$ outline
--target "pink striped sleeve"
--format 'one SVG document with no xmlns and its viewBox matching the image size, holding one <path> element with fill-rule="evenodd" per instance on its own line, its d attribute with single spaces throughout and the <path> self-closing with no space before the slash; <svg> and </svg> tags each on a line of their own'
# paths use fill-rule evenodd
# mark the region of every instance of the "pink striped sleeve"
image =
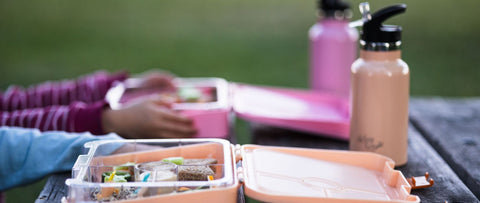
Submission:
<svg viewBox="0 0 480 203">
<path fill-rule="evenodd" d="M 109 74 L 105 72 L 99 72 L 74 80 L 70 80 L 58 82 L 47 82 L 24 89 L 17 86 L 10 86 L 7 91 L 3 94 L 0 93 L 0 110 L 5 111 L 13 111 L 30 108 L 43 107 L 54 105 L 68 105 L 74 102 L 79 101 L 87 103 L 93 103 L 104 99 L 105 94 L 115 81 L 122 81 L 126 79 L 128 75 L 126 72 L 122 72 L 114 74 Z"/>
<path fill-rule="evenodd" d="M 95 135 L 100 135 L 105 134 L 102 128 L 102 121 L 101 123 L 102 113 L 103 109 L 109 108 L 108 103 L 103 100 L 91 104 L 87 104 L 78 102 L 70 105 L 71 111 L 69 112 L 70 114 L 67 119 L 68 126 L 66 131 L 77 132 L 83 132 L 87 131 Z"/>
<path fill-rule="evenodd" d="M 1 126 L 14 126 L 30 128 L 36 128 L 42 131 L 55 130 L 66 130 L 59 127 L 58 123 L 61 123 L 62 115 L 69 110 L 69 106 L 49 106 L 51 107 L 17 110 L 9 112 L 2 112 Z"/>
<path fill-rule="evenodd" d="M 68 106 L 62 105 L 57 105 L 41 108 L 26 109 L 7 112 L 5 111 L 1 113 L 1 126 L 14 126 L 38 129 L 42 131 L 51 131 L 84 132 L 88 131 L 96 135 L 100 135 L 104 134 L 102 127 L 101 118 L 102 110 L 108 107 L 108 103 L 102 100 L 92 104 L 87 104 L 83 102 L 74 102 Z"/>
</svg>

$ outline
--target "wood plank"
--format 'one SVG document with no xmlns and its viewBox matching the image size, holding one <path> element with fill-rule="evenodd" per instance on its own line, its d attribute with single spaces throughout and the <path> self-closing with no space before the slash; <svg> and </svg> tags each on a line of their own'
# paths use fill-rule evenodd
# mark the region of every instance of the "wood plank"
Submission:
<svg viewBox="0 0 480 203">
<path fill-rule="evenodd" d="M 479 201 L 464 183 L 435 150 L 428 143 L 421 134 L 410 125 L 409 132 L 409 139 L 408 160 L 407 164 L 401 167 L 397 167 L 398 170 L 402 171 L 405 177 L 420 176 L 429 171 L 431 177 L 435 180 L 434 186 L 425 189 L 413 190 L 411 194 L 417 195 L 421 198 L 422 202 L 477 202 Z"/>
<path fill-rule="evenodd" d="M 480 98 L 458 99 L 432 98 L 426 99 L 411 99 L 410 115 L 412 122 L 416 127 L 433 147 L 443 158 L 476 196 L 480 199 L 480 102 Z"/>
<path fill-rule="evenodd" d="M 435 180 L 434 187 L 412 191 L 412 194 L 418 195 L 423 202 L 478 202 L 478 200 L 440 156 L 413 127 L 409 127 L 409 149 L 408 154 L 409 162 L 404 166 L 398 168 L 406 177 L 423 175 L 427 170 L 430 174 Z M 308 134 L 256 124 L 252 124 L 252 130 L 254 144 L 280 146 L 303 147 L 309 148 L 330 149 L 348 149 L 348 142 L 335 140 L 330 139 Z"/>
<path fill-rule="evenodd" d="M 65 181 L 66 179 L 71 177 L 71 173 L 70 172 L 66 172 L 64 173 L 59 173 L 51 175 L 47 180 L 47 181 L 44 188 L 39 195 L 36 201 L 34 202 L 38 203 L 57 202 L 61 202 L 62 198 L 67 196 L 68 194 L 68 189 L 66 185 L 65 186 Z"/>
</svg>

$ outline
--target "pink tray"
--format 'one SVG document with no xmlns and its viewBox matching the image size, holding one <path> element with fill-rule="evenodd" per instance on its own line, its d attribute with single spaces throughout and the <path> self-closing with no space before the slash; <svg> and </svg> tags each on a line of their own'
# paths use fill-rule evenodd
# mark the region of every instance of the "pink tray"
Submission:
<svg viewBox="0 0 480 203">
<path fill-rule="evenodd" d="M 231 83 L 227 83 L 224 79 L 218 78 L 178 78 L 176 81 L 177 85 L 184 86 L 204 86 L 215 87 L 217 90 L 216 95 L 217 101 L 202 103 L 178 103 L 173 106 L 174 110 L 179 110 L 182 114 L 192 118 L 199 132 L 195 137 L 202 138 L 227 138 L 229 133 L 229 124 L 231 123 L 229 113 L 233 110 L 238 117 L 251 121 L 286 128 L 302 131 L 343 140 L 348 140 L 349 136 L 349 110 L 348 101 L 343 100 L 334 96 L 314 91 L 297 89 L 259 86 Z M 121 83 L 109 90 L 106 97 L 112 108 L 119 108 L 122 104 L 130 99 L 155 93 L 156 92 L 143 92 L 124 94 L 127 89 L 126 85 Z"/>
<path fill-rule="evenodd" d="M 282 127 L 323 135 L 344 140 L 348 140 L 349 136 L 349 120 L 348 101 L 342 100 L 333 96 L 313 91 L 296 89 L 254 86 L 241 84 L 232 85 L 233 99 L 233 106 L 234 110 L 238 116 L 247 120 Z"/>
</svg>

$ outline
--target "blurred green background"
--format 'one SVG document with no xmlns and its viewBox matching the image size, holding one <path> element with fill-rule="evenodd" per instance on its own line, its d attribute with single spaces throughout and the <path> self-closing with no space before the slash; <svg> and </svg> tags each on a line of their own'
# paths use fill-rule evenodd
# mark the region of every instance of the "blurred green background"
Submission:
<svg viewBox="0 0 480 203">
<path fill-rule="evenodd" d="M 170 1 L 148 0 L 140 1 L 118 0 L 92 1 L 63 1 L 57 0 L 35 1 L 16 1 L 0 0 L 0 89 L 5 90 L 11 83 L 26 86 L 48 80 L 57 80 L 76 77 L 101 69 L 112 71 L 128 70 L 132 73 L 139 73 L 151 69 L 163 69 L 183 77 L 221 77 L 230 81 L 277 86 L 308 88 L 308 42 L 307 33 L 310 26 L 317 21 L 315 0 L 188 0 Z M 467 97 L 480 95 L 480 57 L 478 49 L 480 45 L 479 1 L 472 0 L 460 1 L 447 0 L 427 1 L 403 0 L 408 6 L 406 14 L 398 16 L 387 23 L 403 25 L 403 59 L 409 64 L 411 71 L 411 95 L 416 96 L 440 96 Z M 43 185 L 43 181 L 31 186 L 14 189 L 7 193 L 8 202 L 33 202 Z M 375 10 L 398 1 L 370 1 L 371 9 Z M 357 6 L 361 1 L 351 0 L 355 12 L 354 19 L 359 19 Z M 238 134 L 246 133 L 245 129 L 239 129 Z"/>
</svg>

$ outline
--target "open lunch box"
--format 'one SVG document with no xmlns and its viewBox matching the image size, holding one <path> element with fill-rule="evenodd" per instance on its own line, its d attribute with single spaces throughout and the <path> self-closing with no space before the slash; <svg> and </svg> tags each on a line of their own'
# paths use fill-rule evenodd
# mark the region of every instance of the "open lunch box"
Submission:
<svg viewBox="0 0 480 203">
<path fill-rule="evenodd" d="M 177 88 L 177 92 L 143 91 L 136 88 L 136 79 L 134 78 L 114 86 L 107 92 L 106 99 L 114 109 L 136 98 L 148 95 L 158 94 L 171 98 L 175 101 L 173 108 L 193 120 L 198 130 L 197 138 L 228 138 L 233 113 L 239 117 L 250 121 L 317 134 L 343 140 L 348 140 L 349 124 L 348 102 L 335 96 L 313 91 L 288 88 L 266 87 L 232 83 L 220 78 L 175 78 L 174 83 Z"/>
<path fill-rule="evenodd" d="M 393 169 L 394 163 L 391 159 L 374 153 L 345 151 L 279 147 L 271 147 L 255 145 L 234 146 L 227 140 L 215 138 L 191 139 L 120 140 L 105 140 L 86 143 L 84 147 L 89 148 L 88 154 L 79 156 L 72 170 L 73 178 L 66 181 L 69 190 L 66 202 L 101 202 L 105 201 L 138 202 L 236 202 L 239 187 L 243 184 L 247 196 L 263 202 L 421 202 L 418 197 L 410 194 L 411 187 L 401 172 Z"/>
</svg>

